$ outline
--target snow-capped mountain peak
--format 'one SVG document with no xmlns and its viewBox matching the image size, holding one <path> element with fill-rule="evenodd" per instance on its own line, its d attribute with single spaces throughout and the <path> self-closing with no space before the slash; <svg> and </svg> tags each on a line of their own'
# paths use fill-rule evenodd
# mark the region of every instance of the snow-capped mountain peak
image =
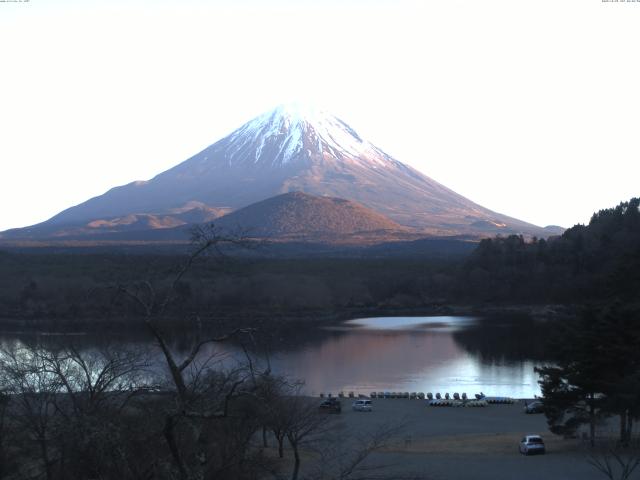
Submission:
<svg viewBox="0 0 640 480">
<path fill-rule="evenodd" d="M 350 126 L 324 110 L 298 103 L 282 104 L 270 111 L 258 116 L 232 133 L 225 147 L 224 153 L 230 165 L 238 162 L 245 163 L 252 162 L 258 164 L 268 163 L 273 166 L 282 166 L 300 161 L 305 163 L 315 160 L 331 160 L 344 161 L 349 158 L 372 155 L 387 157 L 374 146 L 360 137 Z"/>
<path fill-rule="evenodd" d="M 43 224 L 44 229 L 57 225 L 76 226 L 104 220 L 110 225 L 117 219 L 133 215 L 146 221 L 152 216 L 165 226 L 165 217 L 183 215 L 177 211 L 187 205 L 202 205 L 201 211 L 208 215 L 238 209 L 284 193 L 299 192 L 321 197 L 326 196 L 351 200 L 390 218 L 397 223 L 433 235 L 487 234 L 523 232 L 545 237 L 545 230 L 483 208 L 412 168 L 389 156 L 361 137 L 344 122 L 323 110 L 295 103 L 282 105 L 257 117 L 185 161 L 145 182 L 135 182 L 112 189 L 108 192 L 62 212 Z"/>
</svg>

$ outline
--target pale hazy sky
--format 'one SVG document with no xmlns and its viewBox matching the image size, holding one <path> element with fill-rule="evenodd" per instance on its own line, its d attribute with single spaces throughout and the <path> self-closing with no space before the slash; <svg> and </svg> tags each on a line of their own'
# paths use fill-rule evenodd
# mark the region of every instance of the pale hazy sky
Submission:
<svg viewBox="0 0 640 480">
<path fill-rule="evenodd" d="M 36 223 L 119 184 L 149 178 L 198 152 L 256 115 L 288 100 L 306 101 L 333 112 L 381 149 L 485 207 L 541 225 L 587 222 L 592 212 L 640 194 L 640 2 L 611 3 L 600 0 L 345 0 L 317 1 L 75 0 L 34 0 L 0 3 L 0 230 Z"/>
</svg>

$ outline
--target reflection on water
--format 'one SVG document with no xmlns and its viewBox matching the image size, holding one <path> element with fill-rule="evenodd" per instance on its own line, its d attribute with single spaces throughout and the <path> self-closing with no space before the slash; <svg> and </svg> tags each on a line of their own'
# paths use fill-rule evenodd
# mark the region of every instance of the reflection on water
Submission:
<svg viewBox="0 0 640 480">
<path fill-rule="evenodd" d="M 466 350 L 456 337 L 456 333 L 482 330 L 479 320 L 471 317 L 390 317 L 354 320 L 345 323 L 340 335 L 327 338 L 321 342 L 298 350 L 278 353 L 272 360 L 275 369 L 306 380 L 307 390 L 311 393 L 347 391 L 362 393 L 384 390 L 394 391 L 455 392 L 472 394 L 482 391 L 489 395 L 501 395 L 519 397 L 530 397 L 540 393 L 533 367 L 539 364 L 525 355 L 520 358 L 515 355 L 504 356 L 499 352 L 491 358 Z"/>
<path fill-rule="evenodd" d="M 533 368 L 544 358 L 536 346 L 543 344 L 527 319 L 517 319 L 510 321 L 462 317 L 387 317 L 351 320 L 331 329 L 303 329 L 293 332 L 264 334 L 252 351 L 266 364 L 265 352 L 269 352 L 268 361 L 273 371 L 304 380 L 307 393 L 350 391 L 367 394 L 373 391 L 465 392 L 469 395 L 482 391 L 488 395 L 530 397 L 540 393 Z M 106 336 L 39 337 L 37 342 L 44 346 L 68 343 L 83 349 L 94 348 L 105 342 L 116 343 L 128 348 L 153 349 L 153 341 L 146 335 Z M 230 358 L 243 359 L 244 351 L 239 345 L 226 343 L 207 346 L 202 355 L 216 354 L 228 364 Z M 176 333 L 172 337 L 176 352 L 187 352 L 191 342 L 187 335 Z M 22 336 L 1 334 L 0 345 L 6 347 L 35 339 Z M 165 365 L 156 349 L 154 356 L 158 369 Z"/>
<path fill-rule="evenodd" d="M 369 330 L 401 330 L 405 331 L 414 330 L 435 329 L 453 331 L 462 329 L 477 322 L 476 317 L 431 316 L 433 317 L 382 317 L 355 319 L 345 322 L 344 326 L 351 327 L 360 327 Z"/>
</svg>

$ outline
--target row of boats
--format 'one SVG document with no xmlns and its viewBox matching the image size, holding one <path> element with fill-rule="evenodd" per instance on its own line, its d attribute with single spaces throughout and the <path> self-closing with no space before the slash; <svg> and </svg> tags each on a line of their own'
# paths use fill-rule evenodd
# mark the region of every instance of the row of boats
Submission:
<svg viewBox="0 0 640 480">
<path fill-rule="evenodd" d="M 458 406 L 481 407 L 491 404 L 512 404 L 516 402 L 515 398 L 495 396 L 489 397 L 481 393 L 473 395 L 476 398 L 468 398 L 466 393 L 460 394 L 456 392 L 451 396 L 448 392 L 442 396 L 438 391 L 435 395 L 430 392 L 426 393 L 422 392 L 398 392 L 383 391 L 379 392 L 373 392 L 368 396 L 361 394 L 356 395 L 351 391 L 346 396 L 344 392 L 338 393 L 337 398 L 352 398 L 391 399 L 402 398 L 409 399 L 428 400 L 430 406 Z M 327 393 L 326 398 L 332 398 L 333 394 Z M 319 397 L 324 398 L 325 394 L 321 393 Z"/>
</svg>

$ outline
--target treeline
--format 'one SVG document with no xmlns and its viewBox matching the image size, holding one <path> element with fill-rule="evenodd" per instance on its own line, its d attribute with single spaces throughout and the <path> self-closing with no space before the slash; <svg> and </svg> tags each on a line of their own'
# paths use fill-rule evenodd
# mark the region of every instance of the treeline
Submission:
<svg viewBox="0 0 640 480">
<path fill-rule="evenodd" d="M 324 315 L 351 310 L 420 308 L 445 301 L 455 281 L 455 265 L 462 263 L 437 260 L 392 258 L 368 259 L 313 258 L 309 259 L 221 258 L 204 257 L 197 260 L 188 276 L 182 277 L 175 290 L 175 298 L 168 316 L 180 317 L 184 312 L 195 312 L 207 318 L 213 313 L 222 318 L 226 314 L 236 317 L 267 315 L 271 317 L 291 315 Z M 135 313 L 123 313 L 121 299 L 114 288 L 119 284 L 147 280 L 160 289 L 167 288 L 176 271 L 184 264 L 187 256 L 95 254 L 87 255 L 59 254 L 26 254 L 0 253 L 0 318 L 36 323 L 42 319 L 64 322 L 84 321 L 135 322 Z"/>
<path fill-rule="evenodd" d="M 587 302 L 605 302 L 616 299 L 635 304 L 640 286 L 640 200 L 636 198 L 615 207 L 597 212 L 587 226 L 577 225 L 556 238 L 526 240 L 519 235 L 482 240 L 470 255 L 435 258 L 413 255 L 413 243 L 406 256 L 350 258 L 327 257 L 267 258 L 263 256 L 200 258 L 188 276 L 181 279 L 175 290 L 176 300 L 172 305 L 175 318 L 187 311 L 216 316 L 305 316 L 400 310 L 428 313 L 446 304 L 489 305 L 522 304 L 581 304 Z M 120 283 L 148 280 L 159 288 L 165 287 L 188 255 L 105 253 L 79 254 L 71 253 L 48 254 L 0 252 L 0 319 L 17 319 L 21 322 L 52 321 L 134 322 L 135 315 L 122 315 L 120 300 L 112 288 Z"/>
<path fill-rule="evenodd" d="M 576 225 L 559 237 L 529 241 L 520 236 L 513 236 L 482 240 L 464 266 L 458 296 L 485 302 L 533 302 L 578 303 L 616 299 L 629 302 L 638 302 L 637 293 L 640 289 L 640 198 L 634 198 L 613 208 L 602 210 L 593 215 L 588 225 Z"/>
</svg>

